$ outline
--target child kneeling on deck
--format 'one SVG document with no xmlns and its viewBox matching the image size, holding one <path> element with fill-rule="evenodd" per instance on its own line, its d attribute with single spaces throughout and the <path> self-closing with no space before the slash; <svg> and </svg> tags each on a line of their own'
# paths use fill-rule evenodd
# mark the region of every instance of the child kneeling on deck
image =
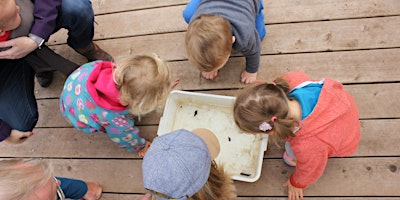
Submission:
<svg viewBox="0 0 400 200">
<path fill-rule="evenodd" d="M 69 76 L 64 85 L 63 91 L 60 97 L 60 108 L 63 115 L 68 122 L 78 129 L 87 133 L 98 132 L 98 131 L 107 133 L 110 138 L 121 147 L 133 152 L 139 152 L 139 156 L 143 156 L 147 149 L 149 144 L 141 135 L 138 128 L 134 125 L 134 116 L 142 116 L 150 112 L 161 108 L 172 87 L 178 84 L 179 79 L 171 80 L 169 69 L 165 62 L 155 55 L 136 55 L 138 56 L 128 57 L 115 64 L 111 62 L 103 61 L 96 61 L 85 64 L 76 70 Z"/>
<path fill-rule="evenodd" d="M 290 200 L 303 198 L 303 189 L 317 180 L 323 173 L 329 157 L 337 156 L 341 157 L 350 155 L 356 152 L 360 138 L 360 125 L 357 106 L 353 98 L 344 89 L 341 83 L 326 77 L 320 81 L 313 81 L 305 74 L 301 72 L 290 72 L 270 83 L 257 83 L 246 88 L 238 94 L 234 104 L 234 115 L 235 121 L 239 128 L 246 132 L 255 133 L 265 133 L 286 141 L 283 159 L 286 164 L 296 167 L 295 171 L 284 185 L 288 187 L 288 195 Z"/>
<path fill-rule="evenodd" d="M 244 54 L 246 58 L 246 68 L 241 72 L 240 81 L 247 84 L 254 82 L 257 78 L 257 74 L 259 66 L 261 50 L 261 41 L 266 36 L 266 31 L 264 22 L 263 5 L 261 0 L 191 0 L 187 5 L 183 13 L 184 20 L 189 24 L 185 38 L 187 51 L 189 60 L 194 66 L 200 70 L 203 77 L 207 79 L 214 79 L 218 74 L 218 70 L 222 68 L 227 62 L 231 54 L 232 48 Z"/>
<path fill-rule="evenodd" d="M 214 158 L 219 154 L 220 146 L 218 139 L 209 129 L 199 128 L 191 131 L 180 129 L 155 138 L 147 153 L 144 157 L 142 166 L 144 186 L 152 195 L 152 199 L 165 200 L 169 199 L 186 200 L 227 200 L 236 198 L 235 188 L 231 179 L 224 171 L 222 167 L 216 165 Z M 148 193 L 142 200 L 151 198 Z"/>
</svg>

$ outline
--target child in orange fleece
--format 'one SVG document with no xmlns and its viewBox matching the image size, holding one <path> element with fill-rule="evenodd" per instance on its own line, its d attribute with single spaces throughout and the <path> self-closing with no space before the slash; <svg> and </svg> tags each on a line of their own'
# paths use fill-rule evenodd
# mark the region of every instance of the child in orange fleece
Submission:
<svg viewBox="0 0 400 200">
<path fill-rule="evenodd" d="M 289 166 L 296 166 L 296 170 L 284 185 L 288 187 L 289 200 L 303 198 L 303 189 L 317 180 L 323 173 L 329 157 L 338 156 L 342 157 L 350 155 L 356 152 L 360 137 L 360 126 L 357 106 L 353 98 L 344 89 L 341 83 L 328 78 L 317 81 L 311 80 L 305 73 L 296 71 L 288 73 L 271 83 L 258 83 L 245 88 L 238 96 L 234 105 L 234 116 L 236 124 L 245 132 L 256 133 L 266 133 L 286 141 L 283 159 Z"/>
</svg>

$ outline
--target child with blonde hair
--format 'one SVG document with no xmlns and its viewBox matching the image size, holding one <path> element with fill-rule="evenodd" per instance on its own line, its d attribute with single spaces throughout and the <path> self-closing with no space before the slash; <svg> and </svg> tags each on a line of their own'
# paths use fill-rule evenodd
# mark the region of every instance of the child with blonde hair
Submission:
<svg viewBox="0 0 400 200">
<path fill-rule="evenodd" d="M 354 100 L 349 93 L 345 91 L 341 83 L 329 78 L 325 78 L 320 81 L 311 80 L 307 75 L 302 72 L 297 71 L 288 73 L 276 79 L 271 83 L 257 83 L 247 87 L 239 93 L 234 104 L 234 119 L 239 128 L 246 132 L 253 133 L 265 133 L 286 141 L 283 159 L 286 164 L 297 167 L 295 171 L 284 185 L 288 187 L 288 195 L 290 200 L 303 198 L 303 189 L 317 180 L 323 173 L 329 157 L 337 156 L 341 157 L 350 155 L 356 152 L 360 138 L 360 125 L 357 106 Z"/>
<path fill-rule="evenodd" d="M 232 48 L 243 53 L 246 58 L 246 67 L 243 71 L 240 78 L 241 82 L 246 83 L 251 83 L 256 80 L 260 59 L 261 46 L 260 42 L 264 37 L 266 33 L 264 22 L 264 16 L 262 12 L 263 5 L 261 0 L 191 0 L 183 12 L 183 16 L 185 20 L 189 25 L 186 35 L 186 48 L 190 62 L 201 71 L 203 77 L 207 79 L 214 79 L 218 74 L 218 70 L 222 68 L 228 60 L 231 53 Z"/>
<path fill-rule="evenodd" d="M 152 111 L 157 110 L 162 107 L 172 87 L 178 83 L 178 79 L 171 80 L 169 69 L 166 63 L 155 55 L 136 55 L 138 56 L 127 57 L 116 63 L 104 61 L 96 61 L 83 65 L 71 74 L 65 82 L 63 91 L 60 98 L 60 108 L 65 119 L 78 129 L 87 133 L 98 132 L 98 131 L 107 133 L 110 138 L 121 147 L 133 152 L 139 152 L 139 156 L 143 156 L 147 148 L 145 140 L 134 123 L 134 116 L 140 117 Z"/>
<path fill-rule="evenodd" d="M 220 152 L 220 145 L 218 140 L 214 133 L 207 129 L 203 128 L 199 128 L 191 131 L 180 129 L 155 138 L 144 158 L 142 166 L 144 187 L 151 193 L 142 198 L 142 200 L 150 199 L 165 200 L 171 199 L 188 200 L 227 200 L 236 198 L 236 191 L 232 181 L 221 166 L 217 166 L 214 160 Z"/>
<path fill-rule="evenodd" d="M 63 200 L 66 198 L 71 199 L 94 200 L 100 199 L 102 192 L 101 186 L 92 182 L 85 182 L 81 180 L 57 177 L 54 177 L 52 167 L 43 160 L 30 160 L 15 159 L 11 160 L 0 160 L 0 200 L 42 200 L 59 199 Z"/>
</svg>

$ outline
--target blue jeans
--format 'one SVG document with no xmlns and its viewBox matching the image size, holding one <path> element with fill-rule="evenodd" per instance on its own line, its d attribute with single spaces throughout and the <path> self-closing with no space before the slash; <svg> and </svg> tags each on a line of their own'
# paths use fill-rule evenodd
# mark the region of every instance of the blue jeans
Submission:
<svg viewBox="0 0 400 200">
<path fill-rule="evenodd" d="M 91 1 L 89 0 L 62 0 L 61 10 L 60 14 L 57 19 L 57 27 L 55 31 L 57 31 L 61 28 L 64 28 L 68 30 L 68 37 L 67 41 L 68 45 L 74 49 L 81 48 L 85 47 L 91 43 L 94 35 L 94 14 Z"/>
<path fill-rule="evenodd" d="M 27 131 L 32 131 L 38 120 L 38 112 L 37 105 L 34 94 L 34 72 L 30 65 L 26 64 L 21 58 L 17 60 L 0 60 L 0 119 L 5 122 L 14 129 L 26 132 Z"/>
</svg>

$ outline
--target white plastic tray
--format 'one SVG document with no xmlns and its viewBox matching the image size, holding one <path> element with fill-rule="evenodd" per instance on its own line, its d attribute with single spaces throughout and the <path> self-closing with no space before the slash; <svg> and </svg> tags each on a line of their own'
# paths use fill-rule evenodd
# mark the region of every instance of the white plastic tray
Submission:
<svg viewBox="0 0 400 200">
<path fill-rule="evenodd" d="M 264 152 L 267 148 L 268 135 L 264 134 L 246 134 L 240 131 L 236 125 L 233 118 L 233 105 L 235 97 L 173 90 L 170 94 L 167 100 L 163 115 L 160 122 L 157 134 L 161 135 L 181 128 L 191 130 L 198 128 L 207 128 L 215 133 L 221 145 L 221 149 L 220 153 L 215 160 L 219 165 L 223 164 L 225 170 L 232 175 L 231 179 L 248 182 L 254 182 L 260 178 Z"/>
</svg>

